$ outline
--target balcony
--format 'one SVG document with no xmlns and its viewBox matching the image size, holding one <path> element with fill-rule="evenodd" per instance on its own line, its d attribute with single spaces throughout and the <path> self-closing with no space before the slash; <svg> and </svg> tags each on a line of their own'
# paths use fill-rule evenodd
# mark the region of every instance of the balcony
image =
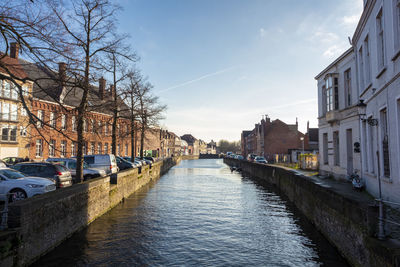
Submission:
<svg viewBox="0 0 400 267">
<path fill-rule="evenodd" d="M 336 121 L 339 121 L 341 118 L 339 111 L 335 110 L 333 110 L 326 113 L 326 120 L 328 123 L 332 123 Z"/>
</svg>

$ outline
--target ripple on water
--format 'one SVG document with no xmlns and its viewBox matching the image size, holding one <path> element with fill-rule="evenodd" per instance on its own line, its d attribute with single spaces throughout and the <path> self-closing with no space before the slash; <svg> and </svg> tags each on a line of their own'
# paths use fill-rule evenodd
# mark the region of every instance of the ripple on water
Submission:
<svg viewBox="0 0 400 267">
<path fill-rule="evenodd" d="M 317 266 L 321 265 L 342 266 L 347 264 L 320 234 L 284 199 L 278 195 L 273 190 L 237 173 L 232 173 L 222 160 L 195 160 L 182 162 L 171 170 L 149 189 L 140 191 L 94 222 L 86 229 L 78 233 L 37 262 L 36 266 L 46 266 L 62 264 L 81 266 L 96 266 L 100 265 L 119 266 L 190 266 L 194 265 L 207 266 Z"/>
</svg>

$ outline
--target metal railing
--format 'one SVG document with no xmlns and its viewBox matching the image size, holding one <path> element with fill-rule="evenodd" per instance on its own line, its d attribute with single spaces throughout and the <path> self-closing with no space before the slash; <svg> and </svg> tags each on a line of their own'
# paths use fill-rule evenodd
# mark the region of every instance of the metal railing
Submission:
<svg viewBox="0 0 400 267">
<path fill-rule="evenodd" d="M 379 216 L 378 218 L 379 222 L 378 239 L 382 240 L 386 238 L 385 229 L 385 222 L 388 223 L 390 223 L 394 225 L 400 226 L 400 223 L 386 219 L 384 217 L 384 212 L 383 207 L 384 203 L 391 205 L 395 205 L 400 206 L 400 203 L 389 201 L 385 201 L 382 199 L 379 198 L 374 200 L 378 202 L 379 212 Z"/>
</svg>

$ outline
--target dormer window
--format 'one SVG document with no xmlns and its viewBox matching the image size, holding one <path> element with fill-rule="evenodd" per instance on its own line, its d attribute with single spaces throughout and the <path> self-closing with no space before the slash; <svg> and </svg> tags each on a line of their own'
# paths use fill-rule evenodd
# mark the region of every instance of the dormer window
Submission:
<svg viewBox="0 0 400 267">
<path fill-rule="evenodd" d="M 326 111 L 328 112 L 334 110 L 339 109 L 338 94 L 338 75 L 336 74 L 328 74 L 325 79 L 325 86 L 326 106 Z"/>
</svg>

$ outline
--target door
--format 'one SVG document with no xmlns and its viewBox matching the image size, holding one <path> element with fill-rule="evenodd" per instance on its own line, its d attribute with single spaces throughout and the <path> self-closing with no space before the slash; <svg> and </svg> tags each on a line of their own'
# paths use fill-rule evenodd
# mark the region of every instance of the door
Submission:
<svg viewBox="0 0 400 267">
<path fill-rule="evenodd" d="M 349 175 L 353 174 L 353 144 L 352 133 L 352 129 L 347 129 L 346 133 L 347 145 L 347 172 Z"/>
</svg>

